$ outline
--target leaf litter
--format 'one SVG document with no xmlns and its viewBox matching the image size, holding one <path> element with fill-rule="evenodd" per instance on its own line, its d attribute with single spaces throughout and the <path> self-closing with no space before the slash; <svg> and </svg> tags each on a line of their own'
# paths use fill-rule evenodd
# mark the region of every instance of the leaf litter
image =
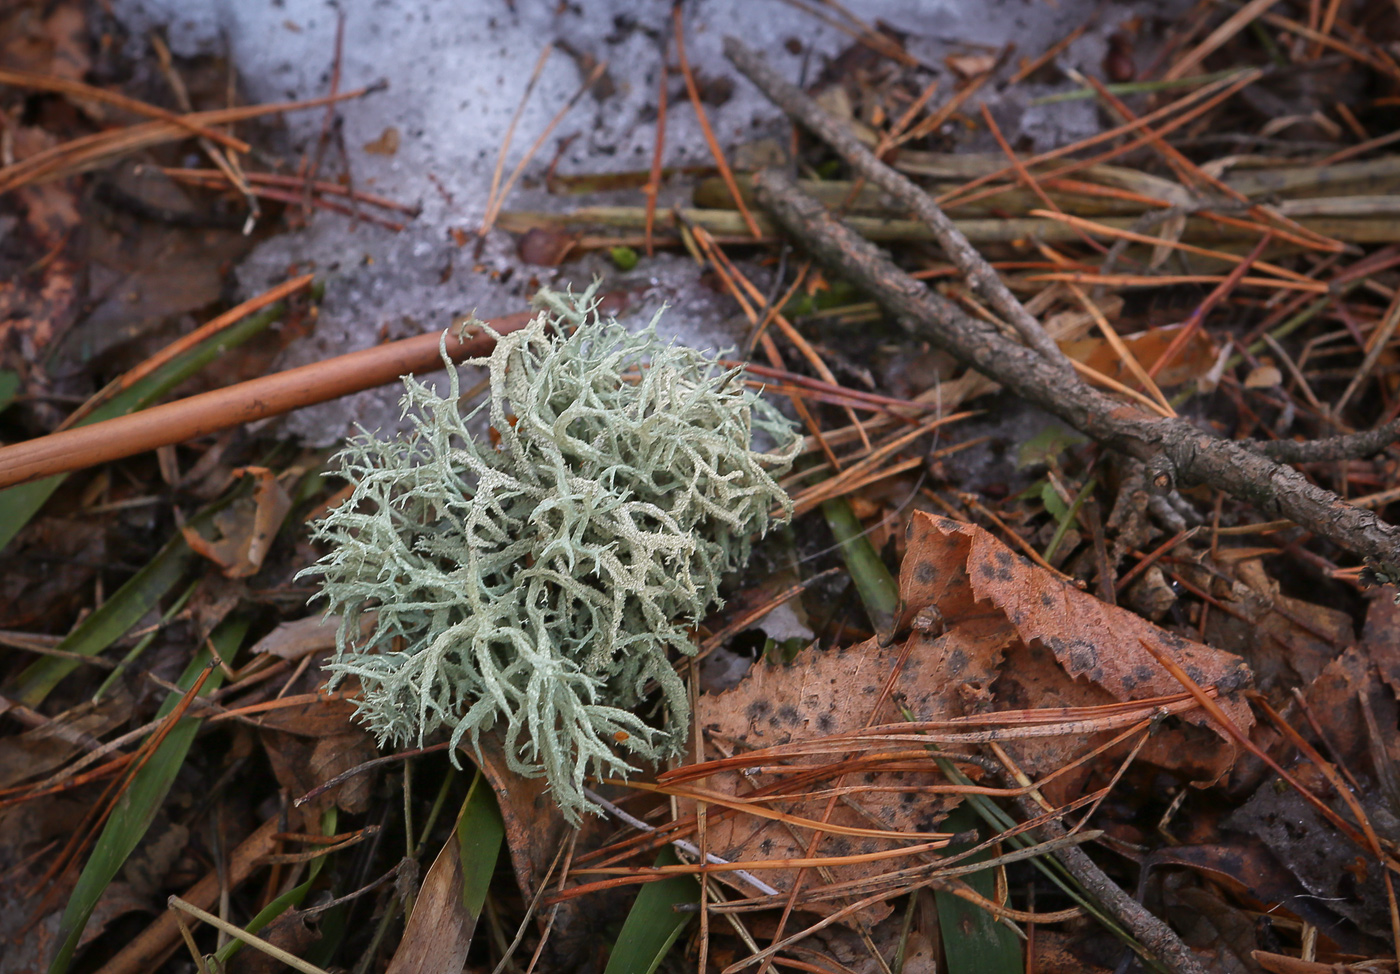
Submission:
<svg viewBox="0 0 1400 974">
<path fill-rule="evenodd" d="M 544 970 L 607 964 L 639 881 L 678 879 L 679 929 L 702 888 L 706 911 L 669 961 L 731 966 L 798 931 L 781 909 L 790 899 L 810 935 L 779 952 L 780 962 L 929 971 L 956 954 L 941 944 L 932 890 L 1036 931 L 1026 959 L 1040 970 L 1109 970 L 1119 961 L 1093 927 L 1052 911 L 1070 902 L 1019 864 L 1015 819 L 981 827 L 997 878 L 979 902 L 950 867 L 951 811 L 1043 799 L 1130 891 L 1136 867 L 1149 900 L 1215 970 L 1312 969 L 1384 954 L 1394 933 L 1388 871 L 1399 803 L 1397 612 L 1387 592 L 1363 603 L 1335 549 L 1293 528 L 1254 524 L 1243 509 L 1198 491 L 1151 495 L 1140 471 L 1109 470 L 1077 436 L 1047 436 L 1044 419 L 1001 407 L 938 432 L 965 452 L 889 447 L 888 429 L 995 385 L 881 329 L 845 283 L 803 266 L 785 300 L 763 302 L 763 269 L 722 249 L 752 239 L 726 186 L 702 200 L 696 210 L 656 212 L 656 244 L 696 245 L 751 322 L 771 369 L 753 382 L 807 410 L 808 457 L 860 464 L 861 449 L 888 448 L 899 464 L 841 482 L 871 554 L 857 574 L 902 560 L 892 638 L 867 638 L 868 605 L 834 581 L 800 592 L 807 571 L 785 538 L 698 635 L 742 673 L 751 647 L 761 654 L 732 690 L 697 693 L 692 751 L 649 783 L 593 782 L 611 812 L 570 834 L 542 783 L 511 774 L 497 745 L 480 755 L 510 855 L 476 909 L 463 910 L 467 844 L 447 826 L 468 785 L 425 749 L 382 757 L 352 718 L 352 697 L 319 692 L 328 639 L 291 575 L 316 555 L 278 527 L 325 492 L 296 480 L 323 460 L 239 434 L 116 465 L 60 494 L 8 552 L 4 638 L 19 659 L 70 646 L 99 664 L 52 655 L 26 697 L 0 696 L 7 732 L 0 774 L 0 885 L 12 970 L 39 970 L 56 945 L 58 912 L 76 874 L 32 888 L 107 783 L 151 734 L 150 716 L 187 660 L 226 619 L 256 615 L 254 659 L 226 660 L 225 686 L 190 705 L 200 733 L 139 845 L 91 909 L 82 963 L 118 974 L 154 968 L 183 942 L 162 893 L 214 910 L 226 890 L 238 925 L 271 903 L 287 907 L 263 934 L 321 965 L 406 963 L 444 930 L 451 964 L 497 963 L 516 936 Z M 1018 173 L 954 215 L 987 221 L 970 228 L 1075 361 L 1130 391 L 1143 369 L 1179 395 L 1212 395 L 1206 415 L 1229 434 L 1284 441 L 1314 434 L 1329 396 L 1360 429 L 1394 410 L 1394 352 L 1383 326 L 1394 283 L 1383 247 L 1363 290 L 1293 244 L 1231 280 L 1201 216 L 1174 215 L 1137 246 L 1102 261 L 1050 213 Z M 24 185 L 10 194 L 27 273 L 0 286 L 0 388 L 22 391 L 7 421 L 27 435 L 58 422 L 62 397 L 102 384 L 89 345 L 133 360 L 221 298 L 222 267 L 245 243 L 150 226 L 150 212 L 229 217 L 244 204 L 217 173 L 157 154 L 93 178 L 110 225 L 88 227 L 74 177 Z M 1272 125 L 1280 102 L 1307 107 L 1292 135 L 1364 145 L 1388 106 L 1368 104 L 1333 133 L 1329 110 L 1358 100 L 1360 71 L 1310 59 L 1306 35 L 1279 4 L 1259 13 L 1304 70 L 1293 93 L 1279 71 L 1247 89 L 1246 108 Z M 874 139 L 900 139 L 897 117 L 925 89 L 897 31 L 853 28 L 862 39 L 829 67 L 846 98 L 825 100 Z M 1205 178 L 1176 158 L 1154 167 L 1137 155 L 1114 176 L 1095 168 L 1040 188 L 1113 240 L 1149 199 L 1190 204 Z M 590 214 L 502 214 L 534 264 L 560 269 L 639 246 L 640 206 L 594 235 L 574 227 Z M 1275 157 L 1211 159 L 1208 176 L 1256 200 L 1308 190 L 1305 142 L 1274 126 L 1252 146 Z M 62 4 L 0 43 L 7 64 L 78 81 L 89 74 L 77 8 Z M 976 304 L 877 195 L 832 178 L 807 184 L 873 227 L 943 292 Z M 119 135 L 108 103 L 75 94 L 6 119 L 21 161 L 96 123 Z M 1006 159 L 969 154 L 932 125 L 893 164 L 933 180 L 987 180 Z M 1377 78 L 1400 77 L 1351 19 L 1386 32 L 1380 13 L 1310 9 L 1311 30 Z M 934 112 L 975 131 L 972 97 L 1000 59 L 974 47 L 950 56 Z M 1383 510 L 1397 470 L 1392 452 L 1302 469 Z M 188 540 L 140 605 L 88 618 L 124 620 L 117 633 L 79 621 L 87 606 L 123 600 L 118 585 L 165 539 Z M 340 181 L 252 173 L 265 201 L 365 204 L 346 171 Z M 778 596 L 791 599 L 805 650 L 730 622 Z M 1394 192 L 1385 156 L 1331 173 L 1351 191 Z M 1121 24 L 1112 74 L 1128 78 L 1144 64 L 1130 41 L 1148 26 Z M 212 385 L 258 373 L 276 351 L 220 359 Z M 1369 246 L 1394 231 L 1343 216 L 1327 231 Z M 182 534 L 183 504 L 218 496 L 228 505 Z M 739 197 L 773 231 L 749 193 L 747 145 L 732 153 Z M 1181 141 L 1194 160 L 1224 131 L 1216 124 Z M 55 353 L 70 371 L 57 388 L 35 363 Z M 1293 200 L 1278 204 L 1306 220 L 1336 201 Z M 1100 318 L 1126 330 L 1122 339 L 1086 337 Z M 1204 316 L 1223 297 L 1243 329 Z M 92 304 L 82 305 L 82 262 L 94 265 Z M 1297 788 L 1342 809 L 1342 819 L 1325 816 Z M 958 182 L 932 182 L 931 193 L 976 195 Z M 613 180 L 621 192 L 649 185 L 641 172 Z M 246 468 L 254 496 L 223 490 Z M 814 377 L 782 366 L 789 350 L 806 360 Z M 659 166 L 669 180 L 712 172 Z M 424 890 L 416 889 L 417 862 L 432 856 Z M 1095 287 L 1093 314 L 1070 286 Z M 1250 49 L 1217 33 L 1226 57 Z M 1145 646 L 1183 667 L 1174 678 Z M 656 855 L 675 838 L 682 860 Z M 33 570 L 43 553 L 62 567 Z M 1306 304 L 1327 291 L 1326 313 Z"/>
<path fill-rule="evenodd" d="M 731 691 L 701 697 L 696 719 L 718 766 L 731 756 L 742 769 L 706 778 L 705 789 L 728 798 L 764 802 L 795 815 L 812 816 L 817 796 L 834 786 L 842 765 L 831 758 L 858 740 L 877 747 L 876 730 L 890 736 L 902 721 L 920 724 L 977 716 L 981 727 L 995 727 L 1003 710 L 1008 731 L 1036 711 L 1105 708 L 1117 703 L 1148 700 L 1138 719 L 1150 722 L 1156 701 L 1181 698 L 1182 688 L 1138 643 L 1145 638 L 1180 660 L 1200 685 L 1217 688 L 1226 711 L 1244 728 L 1254 721 L 1239 692 L 1249 685 L 1249 670 L 1240 657 L 1179 637 L 1120 607 L 1109 606 L 1016 554 L 978 527 L 920 513 L 910 523 L 900 585 L 904 639 L 884 646 L 877 637 L 851 647 L 804 651 L 790 663 L 763 660 Z M 832 825 L 902 832 L 911 839 L 931 832 L 958 801 L 930 760 L 904 755 L 911 770 L 883 770 L 877 760 L 862 768 L 856 759 L 849 781 L 857 785 L 828 819 Z M 706 826 L 712 850 L 733 861 L 803 859 L 810 833 L 785 823 L 734 815 Z M 1229 737 L 1162 725 L 1137 758 L 1212 783 L 1233 766 L 1237 751 Z M 1007 738 L 1005 746 L 1032 777 L 1064 769 L 1115 735 L 1115 729 L 1094 730 L 1089 727 L 1028 741 Z M 834 836 L 821 846 L 828 855 L 870 854 L 891 847 L 887 840 Z M 1090 764 L 1041 788 L 1058 805 L 1079 794 L 1094 765 Z M 831 866 L 832 883 L 877 876 L 888 867 L 876 863 Z M 701 764 L 662 776 L 663 782 L 677 782 L 677 795 L 708 766 Z M 765 870 L 765 880 L 781 887 L 792 882 L 793 870 Z M 1178 717 L 1187 724 L 1210 727 L 1208 716 L 1191 709 Z"/>
</svg>

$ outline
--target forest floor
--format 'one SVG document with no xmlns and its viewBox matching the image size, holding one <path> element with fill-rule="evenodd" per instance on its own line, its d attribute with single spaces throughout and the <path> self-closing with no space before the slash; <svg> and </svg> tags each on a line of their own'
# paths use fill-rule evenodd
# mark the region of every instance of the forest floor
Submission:
<svg viewBox="0 0 1400 974">
<path fill-rule="evenodd" d="M 434 73 L 460 31 L 405 3 L 383 49 L 365 12 L 290 5 L 262 57 L 249 21 L 230 26 L 231 58 L 210 53 L 208 25 L 158 25 L 159 4 L 55 2 L 0 9 L 0 818 L 0 972 L 296 970 L 995 972 L 1396 970 L 1400 925 L 1400 606 L 1400 450 L 1400 8 L 1374 0 L 1030 7 L 1013 31 L 826 0 L 651 9 L 635 18 L 498 6 L 480 36 L 501 52 L 477 124 Z M 516 773 L 540 726 L 451 748 L 446 727 L 376 742 L 357 709 L 373 677 L 327 685 L 328 660 L 415 654 L 438 628 L 391 629 L 389 611 L 324 618 L 314 525 L 369 505 L 336 455 L 357 423 L 396 436 L 403 373 L 443 384 L 440 346 L 457 359 L 510 345 L 539 289 L 597 283 L 601 312 L 638 331 L 665 304 L 660 334 L 721 356 L 715 394 L 762 396 L 801 434 L 794 462 L 780 473 L 792 518 L 769 530 L 649 681 L 585 668 L 601 703 L 628 698 L 632 733 L 607 724 L 629 776 L 587 765 L 589 813 L 575 827 L 557 805 L 561 782 Z M 512 451 L 520 416 L 500 399 L 511 373 L 461 367 L 463 408 L 497 398 L 499 420 L 472 426 L 487 459 Z M 612 591 L 545 544 L 488 577 L 498 586 L 526 568 L 579 572 L 551 598 Z M 441 570 L 445 518 L 402 530 Z M 663 760 L 640 760 L 633 734 L 681 724 Z M 422 45 L 406 96 L 382 59 Z M 543 664 L 508 677 L 522 694 Z M 449 726 L 475 701 L 449 702 Z"/>
</svg>

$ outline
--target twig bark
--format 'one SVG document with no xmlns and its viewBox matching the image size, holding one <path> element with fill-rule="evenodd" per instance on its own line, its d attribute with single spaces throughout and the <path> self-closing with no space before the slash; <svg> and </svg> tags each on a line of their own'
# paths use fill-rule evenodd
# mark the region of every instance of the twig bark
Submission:
<svg viewBox="0 0 1400 974">
<path fill-rule="evenodd" d="M 944 252 L 968 282 L 1044 359 L 1066 373 L 1066 381 L 1079 382 L 1068 359 L 1037 321 L 1011 292 L 997 273 L 935 203 L 919 186 L 878 159 L 850 131 L 798 88 L 781 78 L 762 58 L 731 36 L 724 41 L 725 56 L 762 90 L 768 98 L 838 152 L 856 171 L 907 207 L 929 227 Z"/>
<path fill-rule="evenodd" d="M 1168 926 L 1125 892 L 1078 846 L 1065 846 L 1056 850 L 1054 855 L 1086 890 L 1117 920 L 1132 934 L 1147 952 L 1177 974 L 1205 974 L 1205 970 L 1188 947 Z M 1044 843 L 1065 837 L 1066 831 L 1057 821 L 1048 821 L 1035 830 Z M 1027 795 L 1015 800 L 1022 813 L 1029 818 L 1039 817 L 1043 812 Z M 1011 788 L 1019 787 L 1017 782 L 1009 782 Z"/>
<path fill-rule="evenodd" d="M 974 319 L 900 270 L 880 250 L 851 231 L 816 201 L 805 195 L 782 173 L 767 170 L 755 179 L 757 199 L 789 233 L 820 261 L 863 289 L 906 327 L 1027 400 L 1060 417 L 1099 442 L 1149 463 L 1159 489 L 1179 484 L 1203 483 L 1251 504 L 1269 519 L 1286 518 L 1356 553 L 1388 575 L 1392 567 L 1400 578 L 1400 530 L 1308 481 L 1301 474 L 1240 445 L 1209 434 L 1185 421 L 1156 418 L 1077 382 L 1066 382 L 1064 372 L 1041 355 L 1005 337 L 990 324 Z"/>
<path fill-rule="evenodd" d="M 1280 463 L 1303 463 L 1365 458 L 1381 452 L 1390 445 L 1400 439 L 1400 418 L 1373 430 L 1303 442 L 1287 440 L 1275 441 L 1245 441 L 1243 445 Z"/>
</svg>

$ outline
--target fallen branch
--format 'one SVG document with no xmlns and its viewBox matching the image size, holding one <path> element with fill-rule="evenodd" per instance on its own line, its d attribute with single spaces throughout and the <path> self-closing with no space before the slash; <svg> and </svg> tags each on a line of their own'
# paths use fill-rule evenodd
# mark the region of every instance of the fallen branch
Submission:
<svg viewBox="0 0 1400 974">
<path fill-rule="evenodd" d="M 1284 517 L 1356 553 L 1387 574 L 1400 571 L 1400 531 L 1372 513 L 1350 505 L 1336 495 L 1307 481 L 1301 474 L 1240 445 L 1209 434 L 1182 420 L 1157 419 L 1081 384 L 1065 382 L 1064 373 L 1032 350 L 1006 338 L 994 327 L 969 316 L 900 270 L 874 246 L 843 226 L 828 210 L 800 192 L 784 175 L 770 170 L 756 179 L 758 199 L 787 230 L 817 258 L 870 294 L 885 310 L 915 332 L 988 377 L 1102 443 L 1150 464 L 1158 490 L 1179 484 L 1203 483 L 1249 503 L 1270 519 Z"/>
<path fill-rule="evenodd" d="M 856 138 L 855 134 L 797 88 L 778 76 L 759 56 L 733 38 L 725 38 L 724 53 L 772 101 L 838 152 L 858 173 L 908 207 L 933 233 L 935 239 L 975 292 L 984 297 L 1033 349 L 1067 376 L 1074 374 L 1067 358 L 1034 317 L 1029 314 L 999 276 L 929 196 L 907 178 L 883 163 Z"/>
<path fill-rule="evenodd" d="M 894 265 L 879 249 L 856 234 L 780 172 L 769 170 L 755 177 L 756 198 L 786 230 L 822 262 L 863 289 L 904 326 L 1015 393 L 1068 422 L 1094 440 L 1148 463 L 1157 490 L 1202 483 L 1249 503 L 1270 519 L 1284 517 L 1359 555 L 1387 575 L 1400 571 L 1400 529 L 1308 481 L 1302 474 L 1244 446 L 1216 437 L 1181 419 L 1160 419 L 1066 377 L 1062 369 L 1048 358 L 1007 338 L 992 325 L 972 318 Z M 831 118 L 802 92 L 781 79 L 738 41 L 727 38 L 726 55 L 780 107 L 800 109 L 794 116 L 822 136 Z M 919 187 L 907 183 L 925 200 L 916 213 L 934 212 L 943 220 L 939 235 L 951 235 L 956 260 L 966 263 L 970 246 Z M 856 144 L 864 156 L 846 156 L 875 182 L 878 171 L 889 168 Z M 831 143 L 844 157 L 849 139 Z"/>
<path fill-rule="evenodd" d="M 0 488 L 107 462 L 382 385 L 409 373 L 421 375 L 444 367 L 439 351 L 440 332 L 433 332 L 336 357 L 179 400 L 106 421 L 54 433 L 0 449 Z M 461 340 L 454 332 L 447 336 L 447 352 L 454 361 L 487 354 L 494 345 L 494 335 L 478 327 Z M 522 328 L 534 315 L 522 312 L 487 322 L 498 335 Z"/>
<path fill-rule="evenodd" d="M 1367 458 L 1381 452 L 1391 444 L 1400 441 L 1400 418 L 1373 430 L 1303 442 L 1289 440 L 1269 441 L 1244 441 L 1244 445 L 1280 463 L 1303 463 Z"/>
<path fill-rule="evenodd" d="M 1205 968 L 1199 963 L 1190 949 L 1166 924 L 1125 892 L 1076 844 L 1057 848 L 1053 854 L 1084 888 L 1117 920 L 1128 930 L 1148 954 L 1177 974 L 1204 974 Z M 1049 819 L 1035 829 L 1041 842 L 1049 843 L 1064 839 L 1068 834 L 1059 822 Z M 1042 818 L 1043 812 L 1029 795 L 1019 795 L 1014 800 L 1022 814 L 1029 819 Z M 1005 784 L 1014 789 L 1019 784 L 1008 776 Z"/>
</svg>

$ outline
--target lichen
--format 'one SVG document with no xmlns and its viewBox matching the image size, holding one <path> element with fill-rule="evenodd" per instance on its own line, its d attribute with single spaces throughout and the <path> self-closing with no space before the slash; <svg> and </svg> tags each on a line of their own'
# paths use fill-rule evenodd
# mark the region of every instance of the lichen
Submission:
<svg viewBox="0 0 1400 974">
<path fill-rule="evenodd" d="M 546 776 L 556 801 L 571 822 L 591 806 L 583 794 L 585 776 L 635 771 L 617 751 L 656 761 L 684 744 L 689 717 L 688 697 L 670 654 L 694 654 L 693 627 L 717 604 L 720 576 L 747 563 L 752 535 L 766 532 L 774 511 L 790 517 L 790 502 L 774 478 L 788 469 L 800 442 L 783 415 L 697 351 L 658 340 L 653 323 L 639 335 L 599 318 L 591 289 L 580 297 L 541 291 L 536 301 L 545 310 L 523 330 L 498 337 L 491 355 L 469 362 L 489 369 L 490 397 L 464 416 L 457 370 L 449 364 L 447 398 L 408 376 L 402 404 L 412 429 L 404 438 L 355 437 L 340 455 L 341 475 L 355 485 L 351 496 L 312 528 L 330 550 L 309 572 L 322 575 L 322 594 L 341 619 L 331 685 L 353 675 L 363 688 L 358 714 L 383 744 L 417 742 L 440 728 L 450 729 L 453 750 L 499 724 L 510 769 L 520 774 Z M 658 730 L 633 712 L 655 687 L 668 715 Z M 474 437 L 468 427 L 486 409 L 492 443 Z M 779 446 L 770 454 L 753 450 L 754 433 L 761 430 Z M 377 612 L 370 636 L 360 638 L 362 613 Z"/>
</svg>

